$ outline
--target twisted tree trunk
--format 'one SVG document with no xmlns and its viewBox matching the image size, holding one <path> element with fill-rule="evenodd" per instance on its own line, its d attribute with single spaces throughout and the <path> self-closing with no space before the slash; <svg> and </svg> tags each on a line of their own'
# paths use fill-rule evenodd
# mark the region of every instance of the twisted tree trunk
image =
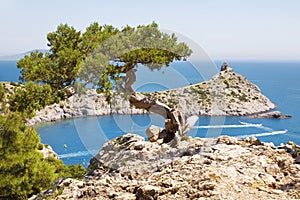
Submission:
<svg viewBox="0 0 300 200">
<path fill-rule="evenodd" d="M 179 144 L 181 137 L 185 135 L 189 131 L 196 121 L 194 116 L 193 122 L 189 123 L 188 124 L 187 117 L 182 115 L 181 112 L 166 105 L 158 101 L 148 99 L 148 98 L 141 94 L 135 92 L 132 86 L 136 80 L 136 74 L 135 76 L 136 68 L 132 68 L 126 72 L 125 87 L 125 93 L 131 96 L 129 100 L 131 105 L 135 106 L 137 108 L 146 110 L 153 113 L 159 114 L 165 118 L 165 129 L 160 133 L 159 138 L 163 138 L 163 143 L 169 143 L 173 146 L 177 146 Z"/>
</svg>

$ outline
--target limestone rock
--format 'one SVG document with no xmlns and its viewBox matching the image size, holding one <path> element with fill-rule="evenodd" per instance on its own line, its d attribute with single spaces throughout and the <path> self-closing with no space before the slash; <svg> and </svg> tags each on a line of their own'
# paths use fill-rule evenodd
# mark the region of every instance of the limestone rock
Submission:
<svg viewBox="0 0 300 200">
<path fill-rule="evenodd" d="M 147 173 L 149 175 L 160 168 L 162 166 L 171 163 L 174 156 L 179 156 L 185 151 L 188 144 L 183 142 L 182 141 L 181 148 L 173 148 L 166 144 L 161 145 L 157 143 L 149 142 L 145 142 L 143 137 L 133 134 L 128 134 L 109 141 L 103 144 L 103 147 L 100 151 L 95 157 L 91 159 L 89 167 L 91 169 L 96 168 L 99 166 L 103 166 L 112 170 L 116 170 L 123 174 L 129 175 L 132 177 L 136 177 L 143 173 L 146 178 Z"/>
<path fill-rule="evenodd" d="M 135 199 L 140 200 L 156 200 L 158 198 L 159 192 L 160 189 L 157 187 L 150 185 L 147 185 L 143 186 L 139 188 L 138 188 L 136 196 L 137 198 Z"/>
<path fill-rule="evenodd" d="M 198 148 L 204 145 L 204 139 L 202 139 L 198 137 L 194 138 L 193 138 L 189 144 L 189 148 Z"/>
<path fill-rule="evenodd" d="M 163 139 L 160 139 L 160 141 L 157 140 L 159 140 L 159 136 L 161 132 L 164 129 L 162 128 L 157 126 L 151 125 L 146 131 L 147 136 L 149 141 L 152 142 L 157 142 L 161 144 L 163 143 Z"/>
<path fill-rule="evenodd" d="M 239 144 L 240 142 L 237 138 L 226 136 L 220 136 L 217 140 L 218 143 L 223 143 L 228 144 L 228 145 L 232 144 L 236 145 L 234 144 Z"/>
<path fill-rule="evenodd" d="M 297 156 L 295 159 L 295 163 L 298 164 L 300 164 L 300 156 Z"/>
<path fill-rule="evenodd" d="M 166 144 L 160 145 L 156 143 L 145 141 L 142 137 L 132 134 L 126 135 L 113 139 L 105 143 L 102 149 L 90 162 L 90 171 L 82 181 L 70 179 L 64 179 L 56 184 L 56 190 L 60 190 L 63 194 L 57 194 L 56 199 L 173 199 L 241 199 L 250 200 L 263 198 L 269 200 L 274 199 L 283 200 L 300 198 L 300 165 L 295 163 L 295 158 L 284 148 L 275 147 L 271 144 L 264 143 L 255 138 L 241 140 L 225 136 L 216 139 L 204 138 L 194 138 L 189 141 L 184 141 L 177 148 L 173 148 Z M 207 144 L 211 145 L 208 151 L 200 150 L 204 147 L 208 148 Z M 285 145 L 294 148 L 295 144 L 289 143 Z M 38 195 L 31 198 L 38 199 Z M 193 155 L 188 153 L 193 150 Z"/>
</svg>

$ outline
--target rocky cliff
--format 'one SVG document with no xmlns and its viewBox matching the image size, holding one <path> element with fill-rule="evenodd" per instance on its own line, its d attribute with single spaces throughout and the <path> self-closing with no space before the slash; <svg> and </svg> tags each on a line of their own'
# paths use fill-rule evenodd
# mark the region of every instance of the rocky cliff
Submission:
<svg viewBox="0 0 300 200">
<path fill-rule="evenodd" d="M 258 87 L 252 83 L 248 81 L 245 77 L 234 72 L 232 68 L 227 67 L 227 68 L 214 76 L 211 80 L 181 88 L 158 92 L 148 93 L 142 93 L 147 97 L 158 100 L 172 107 L 176 107 L 183 113 L 189 115 L 205 115 L 214 116 L 218 115 L 237 116 L 251 115 L 254 114 L 268 111 L 276 107 L 268 98 L 263 95 Z M 75 94 L 61 103 L 48 106 L 40 111 L 36 111 L 36 116 L 27 123 L 31 125 L 42 122 L 46 122 L 59 120 L 74 117 L 97 115 L 122 114 L 140 114 L 147 113 L 143 110 L 137 109 L 130 107 L 129 102 L 117 94 L 114 100 L 114 105 L 108 105 L 103 94 L 99 94 L 94 90 L 89 90 L 83 95 Z"/>
<path fill-rule="evenodd" d="M 147 96 L 158 100 L 171 106 L 177 106 L 180 111 L 189 115 L 194 115 L 196 114 L 214 116 L 220 115 L 235 116 L 240 116 L 251 115 L 257 113 L 265 112 L 277 107 L 266 97 L 260 91 L 259 87 L 249 81 L 243 76 L 234 72 L 232 68 L 228 67 L 227 68 L 214 76 L 211 80 L 181 88 L 166 91 L 144 94 Z"/>
<path fill-rule="evenodd" d="M 56 195 L 48 198 L 63 199 L 140 199 L 146 200 L 157 199 L 251 199 L 276 199 L 280 200 L 300 198 L 300 166 L 299 154 L 300 147 L 292 143 L 276 147 L 271 143 L 263 143 L 255 138 L 240 140 L 227 136 L 223 136 L 216 139 L 186 138 L 176 149 L 164 144 L 160 145 L 156 143 L 144 141 L 142 137 L 132 134 L 128 134 L 106 142 L 101 150 L 90 162 L 90 171 L 82 180 L 64 179 L 56 183 Z M 38 195 L 31 198 L 38 199 Z"/>
</svg>

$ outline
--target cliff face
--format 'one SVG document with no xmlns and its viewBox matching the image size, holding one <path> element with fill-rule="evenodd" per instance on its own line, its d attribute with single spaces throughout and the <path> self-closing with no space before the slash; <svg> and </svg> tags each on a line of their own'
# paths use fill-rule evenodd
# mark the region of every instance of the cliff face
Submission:
<svg viewBox="0 0 300 200">
<path fill-rule="evenodd" d="M 188 86 L 189 87 L 180 88 L 172 90 L 146 94 L 149 97 L 157 99 L 171 106 L 178 105 L 178 108 L 184 113 L 192 115 L 197 114 L 213 116 L 217 115 L 238 116 L 244 116 L 268 111 L 277 107 L 265 96 L 264 96 L 256 85 L 250 82 L 243 76 L 234 72 L 232 68 L 227 67 L 227 68 L 214 76 L 211 80 Z"/>
<path fill-rule="evenodd" d="M 66 179 L 56 184 L 58 190 L 63 192 L 55 198 L 57 199 L 161 199 L 252 199 L 300 199 L 300 166 L 290 153 L 295 152 L 291 144 L 276 148 L 272 143 L 263 143 L 254 138 L 242 140 L 225 136 L 215 139 L 185 138 L 177 148 L 144 141 L 142 137 L 132 134 L 128 134 L 104 143 L 102 150 L 90 161 L 90 172 L 81 180 Z"/>
<path fill-rule="evenodd" d="M 172 107 L 176 106 L 182 113 L 190 115 L 207 115 L 212 116 L 216 115 L 239 116 L 249 115 L 268 111 L 276 107 L 269 99 L 262 94 L 257 86 L 250 82 L 243 76 L 235 73 L 231 68 L 227 67 L 227 68 L 214 76 L 211 80 L 181 88 L 158 92 L 148 93 L 142 93 L 147 97 L 158 100 Z M 54 121 L 67 118 L 94 115 L 125 114 L 140 114 L 147 113 L 143 110 L 137 109 L 130 107 L 129 102 L 121 97 L 116 97 L 114 106 L 108 105 L 103 94 L 97 94 L 95 90 L 89 90 L 86 94 L 82 95 L 76 94 L 59 104 L 48 106 L 42 110 L 36 112 L 36 116 L 27 123 L 31 125 L 41 122 Z"/>
</svg>

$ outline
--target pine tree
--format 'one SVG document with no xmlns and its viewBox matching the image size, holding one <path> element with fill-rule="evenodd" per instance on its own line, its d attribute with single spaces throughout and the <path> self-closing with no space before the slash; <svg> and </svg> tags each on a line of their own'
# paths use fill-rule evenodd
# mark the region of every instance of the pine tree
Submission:
<svg viewBox="0 0 300 200">
<path fill-rule="evenodd" d="M 38 145 L 40 142 L 38 135 L 33 128 L 25 126 L 23 119 L 17 113 L 11 113 L 6 116 L 0 115 L 0 192 L 0 199 L 25 199 L 30 195 L 38 192 L 42 189 L 49 187 L 52 182 L 57 178 L 57 174 L 55 174 L 55 168 L 50 165 L 47 161 L 43 159 L 43 155 L 37 150 Z"/>
</svg>

